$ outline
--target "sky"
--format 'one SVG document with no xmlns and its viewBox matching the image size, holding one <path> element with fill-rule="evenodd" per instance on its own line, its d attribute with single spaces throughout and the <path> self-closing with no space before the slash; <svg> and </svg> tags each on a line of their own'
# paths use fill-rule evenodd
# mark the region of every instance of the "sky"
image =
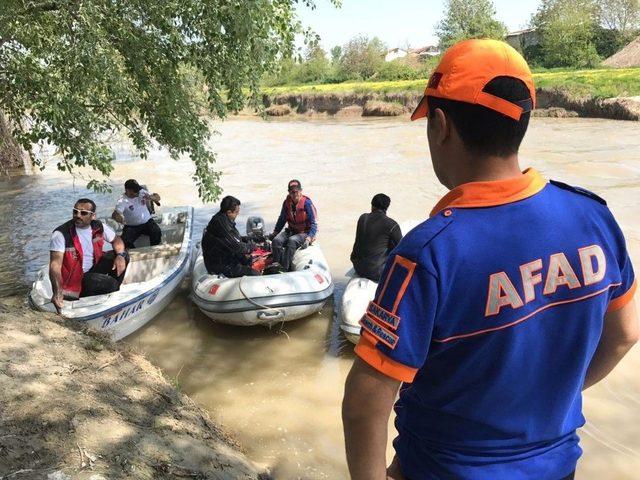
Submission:
<svg viewBox="0 0 640 480">
<path fill-rule="evenodd" d="M 321 36 L 321 46 L 327 51 L 334 46 L 343 45 L 351 38 L 359 34 L 363 34 L 371 38 L 377 35 L 389 48 L 409 46 L 415 48 L 427 45 L 436 44 L 435 27 L 443 17 L 445 0 L 342 0 L 342 8 L 335 8 L 329 0 L 315 0 L 317 9 L 313 10 L 301 4 L 297 10 L 303 25 L 310 27 Z M 493 0 L 497 18 L 506 24 L 509 31 L 518 30 L 526 27 L 533 13 L 537 10 L 540 0 Z"/>
</svg>

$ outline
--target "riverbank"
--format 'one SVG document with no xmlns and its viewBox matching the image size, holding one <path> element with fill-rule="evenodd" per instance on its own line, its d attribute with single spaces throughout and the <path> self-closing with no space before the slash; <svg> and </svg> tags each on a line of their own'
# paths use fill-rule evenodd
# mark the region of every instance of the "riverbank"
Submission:
<svg viewBox="0 0 640 480">
<path fill-rule="evenodd" d="M 348 93 L 311 93 L 299 93 L 281 94 L 270 96 L 265 94 L 263 98 L 266 115 L 279 117 L 292 115 L 358 117 L 356 116 L 394 116 L 407 115 L 412 112 L 421 97 L 422 93 L 404 92 L 374 93 L 376 92 Z M 640 96 L 630 97 L 602 98 L 574 94 L 558 88 L 549 89 L 537 88 L 538 105 L 534 115 L 541 117 L 577 117 L 635 121 L 640 121 Z"/>
<path fill-rule="evenodd" d="M 534 72 L 534 80 L 537 87 L 538 109 L 537 116 L 569 116 L 640 121 L 640 68 L 619 69 L 602 69 L 567 71 L 557 70 Z M 348 82 L 337 84 L 295 85 L 264 88 L 263 102 L 268 115 L 281 116 L 296 114 L 309 115 L 370 116 L 397 116 L 411 112 L 421 97 L 426 80 L 408 80 L 402 81 L 368 82 Z M 557 109 L 567 110 L 566 115 Z"/>
<path fill-rule="evenodd" d="M 270 476 L 244 457 L 235 441 L 210 419 L 207 413 L 167 381 L 159 370 L 125 344 L 114 344 L 105 338 L 82 330 L 76 323 L 51 314 L 35 312 L 28 308 L 23 298 L 7 297 L 0 299 L 0 470 L 0 479 L 96 480 L 118 478 L 155 479 L 193 478 L 210 479 L 266 479 Z"/>
</svg>

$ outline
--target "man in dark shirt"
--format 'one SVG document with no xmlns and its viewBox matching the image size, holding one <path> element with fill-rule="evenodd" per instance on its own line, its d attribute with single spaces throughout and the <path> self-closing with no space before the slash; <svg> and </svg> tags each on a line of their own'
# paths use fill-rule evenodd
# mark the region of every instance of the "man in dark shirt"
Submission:
<svg viewBox="0 0 640 480">
<path fill-rule="evenodd" d="M 222 274 L 229 278 L 251 275 L 261 275 L 258 271 L 251 268 L 251 254 L 254 249 L 254 245 L 247 238 L 240 235 L 236 227 L 235 221 L 240 211 L 240 202 L 237 198 L 230 196 L 225 196 L 221 202 L 220 211 L 213 216 L 203 233 L 202 244 L 203 257 L 208 273 L 213 274 Z"/>
<path fill-rule="evenodd" d="M 377 282 L 380 277 L 389 253 L 397 246 L 402 237 L 401 230 L 397 222 L 387 216 L 386 212 L 390 204 L 390 199 L 386 194 L 378 193 L 371 200 L 371 213 L 362 214 L 358 220 L 356 237 L 351 255 L 351 260 L 355 270 L 358 275 Z"/>
</svg>

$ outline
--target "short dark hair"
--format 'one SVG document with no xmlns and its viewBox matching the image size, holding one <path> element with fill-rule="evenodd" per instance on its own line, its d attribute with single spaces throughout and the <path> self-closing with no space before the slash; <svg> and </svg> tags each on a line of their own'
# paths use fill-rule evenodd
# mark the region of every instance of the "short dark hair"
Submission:
<svg viewBox="0 0 640 480">
<path fill-rule="evenodd" d="M 372 198 L 371 203 L 372 207 L 386 212 L 391 202 L 390 197 L 382 193 L 378 193 Z"/>
<path fill-rule="evenodd" d="M 128 179 L 124 184 L 125 190 L 131 190 L 137 193 L 142 189 L 142 188 L 138 182 L 134 179 Z"/>
<path fill-rule="evenodd" d="M 221 211 L 226 212 L 235 210 L 237 206 L 241 205 L 241 204 L 240 200 L 232 196 L 225 196 L 222 200 L 220 206 Z"/>
<path fill-rule="evenodd" d="M 433 117 L 436 108 L 440 108 L 450 119 L 460 136 L 467 150 L 472 154 L 482 157 L 494 155 L 499 156 L 508 156 L 518 152 L 521 143 L 527 130 L 530 118 L 530 112 L 523 113 L 518 121 L 483 106 L 429 96 L 428 100 L 429 110 L 429 118 Z M 513 77 L 500 76 L 493 79 L 484 87 L 483 91 L 512 102 L 522 101 L 531 98 L 531 94 L 525 83 Z"/>
<path fill-rule="evenodd" d="M 86 198 L 80 198 L 80 199 L 76 201 L 75 205 L 82 203 L 87 203 L 91 204 L 91 211 L 95 213 L 96 209 L 96 205 L 94 201 L 90 199 Z"/>
</svg>

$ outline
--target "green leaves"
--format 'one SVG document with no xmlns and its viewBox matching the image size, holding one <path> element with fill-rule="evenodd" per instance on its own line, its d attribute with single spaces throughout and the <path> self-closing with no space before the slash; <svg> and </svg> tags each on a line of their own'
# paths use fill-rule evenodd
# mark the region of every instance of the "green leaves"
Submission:
<svg viewBox="0 0 640 480">
<path fill-rule="evenodd" d="M 220 173 L 214 170 L 215 156 L 208 148 L 210 115 L 224 117 L 229 110 L 238 110 L 259 99 L 259 79 L 274 68 L 279 58 L 290 55 L 295 34 L 302 29 L 294 16 L 295 0 L 166 0 L 162 2 L 143 0 L 85 0 L 29 1 L 5 0 L 0 15 L 0 110 L 10 118 L 15 138 L 37 162 L 32 150 L 34 144 L 50 143 L 56 146 L 62 159 L 58 168 L 73 172 L 79 167 L 90 167 L 100 175 L 108 176 L 112 170 L 113 156 L 106 145 L 107 136 L 118 130 L 125 132 L 142 157 L 146 157 L 152 140 L 167 149 L 173 159 L 186 154 L 195 164 L 194 180 L 204 201 L 215 201 L 221 191 L 218 185 Z M 92 179 L 88 186 L 100 190 L 106 187 L 105 179 Z"/>
<path fill-rule="evenodd" d="M 593 0 L 544 0 L 531 21 L 539 38 L 539 44 L 536 49 L 531 52 L 525 52 L 528 58 L 545 67 L 567 67 L 580 68 L 597 66 L 601 60 L 597 53 L 594 41 L 595 33 L 598 23 L 597 9 Z"/>
<path fill-rule="evenodd" d="M 447 0 L 445 11 L 445 18 L 436 26 L 436 33 L 440 41 L 440 48 L 444 50 L 458 41 L 473 38 L 485 38 L 504 39 L 507 32 L 506 26 L 495 18 L 495 9 L 491 0 Z"/>
</svg>

